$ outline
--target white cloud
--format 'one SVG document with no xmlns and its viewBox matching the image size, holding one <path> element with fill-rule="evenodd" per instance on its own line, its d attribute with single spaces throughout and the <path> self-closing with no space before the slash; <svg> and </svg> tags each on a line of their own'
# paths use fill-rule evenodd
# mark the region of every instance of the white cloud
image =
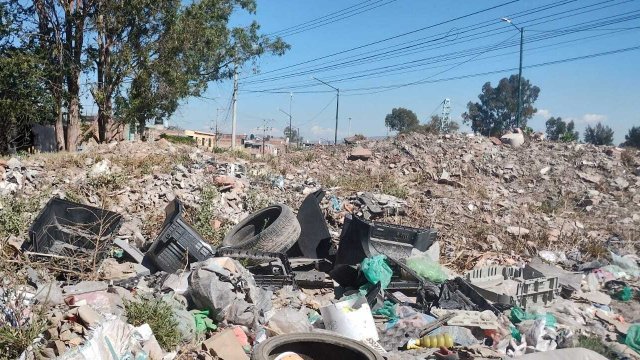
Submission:
<svg viewBox="0 0 640 360">
<path fill-rule="evenodd" d="M 582 122 L 588 124 L 596 123 L 605 121 L 607 120 L 607 116 L 606 115 L 591 113 L 587 113 L 582 116 L 581 121 Z"/>
<path fill-rule="evenodd" d="M 536 116 L 541 116 L 539 117 L 547 118 L 551 116 L 551 112 L 547 109 L 538 109 L 536 113 Z"/>
<path fill-rule="evenodd" d="M 310 130 L 313 135 L 316 136 L 325 136 L 329 135 L 334 134 L 334 129 L 330 128 L 325 128 L 317 125 L 313 125 Z"/>
</svg>

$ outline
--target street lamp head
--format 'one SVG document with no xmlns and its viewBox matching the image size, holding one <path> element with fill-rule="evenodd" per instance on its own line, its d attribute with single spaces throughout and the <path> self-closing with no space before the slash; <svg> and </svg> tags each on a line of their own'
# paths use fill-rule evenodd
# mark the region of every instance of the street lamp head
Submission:
<svg viewBox="0 0 640 360">
<path fill-rule="evenodd" d="M 512 23 L 512 20 L 508 18 L 504 17 L 502 18 L 501 19 L 501 20 L 510 24 Z"/>
</svg>

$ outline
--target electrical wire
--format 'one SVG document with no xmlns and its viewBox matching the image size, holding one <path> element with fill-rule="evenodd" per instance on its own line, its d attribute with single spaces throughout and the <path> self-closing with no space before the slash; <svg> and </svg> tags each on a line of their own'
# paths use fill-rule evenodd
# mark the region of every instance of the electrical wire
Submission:
<svg viewBox="0 0 640 360">
<path fill-rule="evenodd" d="M 333 70 L 340 68 L 355 66 L 365 64 L 369 62 L 387 60 L 394 57 L 403 56 L 407 55 L 407 52 L 398 52 L 398 50 L 406 50 L 405 48 L 390 50 L 375 55 L 320 67 L 313 68 L 288 74 L 283 74 L 263 79 L 258 79 L 241 83 L 244 85 L 255 83 L 270 82 L 287 78 L 305 75 L 309 75 L 314 73 Z M 579 15 L 613 6 L 615 6 L 634 0 L 628 0 L 621 3 L 609 5 L 603 7 L 587 10 L 580 12 L 576 10 L 586 9 L 596 5 L 610 2 L 615 0 L 608 0 L 599 3 L 568 10 L 524 22 L 522 26 L 531 26 L 538 25 Z M 436 43 L 421 50 L 420 52 L 431 49 L 431 50 L 463 43 L 480 40 L 493 36 L 512 32 L 513 30 L 502 27 L 494 29 L 493 32 L 481 31 L 458 38 L 454 41 Z M 443 37 L 421 43 L 422 45 L 444 39 Z M 545 19 L 553 16 L 566 15 L 555 19 Z M 387 56 L 381 59 L 374 58 L 385 54 L 393 56 Z M 616 19 L 610 23 L 614 23 L 620 20 Z M 585 24 L 594 23 L 592 21 Z M 603 19 L 611 18 L 611 16 Z"/>
<path fill-rule="evenodd" d="M 338 76 L 330 77 L 328 81 L 335 83 L 356 79 L 369 78 L 373 75 L 380 75 L 378 74 L 390 75 L 395 71 L 420 67 L 450 60 L 455 60 L 461 57 L 476 55 L 481 55 L 489 50 L 500 50 L 499 45 L 488 45 L 439 55 L 410 61 L 402 63 L 389 65 L 355 72 L 350 72 L 351 76 L 340 78 L 336 78 Z M 591 26 L 605 26 L 608 24 L 634 20 L 640 18 L 640 11 L 633 15 L 610 19 L 604 22 L 594 23 L 593 21 L 582 24 L 573 25 L 574 28 L 567 27 L 551 32 L 541 33 L 532 37 L 527 40 L 528 44 L 534 43 L 591 29 L 585 29 L 584 24 Z M 300 83 L 292 85 L 260 90 L 277 90 L 315 87 L 317 85 L 311 81 L 307 83 Z M 501 47 L 506 48 L 519 44 L 519 41 L 513 41 Z M 582 38 L 567 41 L 566 43 L 582 40 Z M 553 46 L 558 44 L 551 44 L 546 46 Z M 541 46 L 536 48 L 544 48 L 545 46 Z M 585 38 L 595 37 L 589 36 Z"/>
<path fill-rule="evenodd" d="M 385 3 L 379 4 L 375 6 L 370 7 L 354 13 L 348 14 L 342 14 L 343 16 L 338 17 L 330 21 L 325 22 L 314 26 L 308 26 L 304 28 L 297 31 L 287 33 L 279 35 L 280 36 L 285 37 L 294 35 L 311 30 L 349 18 L 375 9 L 389 4 L 394 2 L 398 0 L 390 0 Z"/>
<path fill-rule="evenodd" d="M 512 0 L 487 8 L 486 8 L 460 16 L 430 25 L 386 38 L 361 45 L 348 49 L 343 50 L 316 58 L 281 68 L 268 71 L 261 73 L 261 75 L 296 66 L 327 58 L 349 52 L 385 42 L 423 31 L 432 28 L 449 23 L 486 12 L 521 1 L 519 0 Z M 257 75 L 250 75 L 252 76 L 258 76 Z"/>
</svg>

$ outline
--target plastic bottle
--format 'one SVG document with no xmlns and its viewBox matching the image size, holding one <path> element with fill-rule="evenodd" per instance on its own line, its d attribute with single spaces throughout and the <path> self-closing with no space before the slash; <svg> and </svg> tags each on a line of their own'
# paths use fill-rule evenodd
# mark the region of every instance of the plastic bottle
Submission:
<svg viewBox="0 0 640 360">
<path fill-rule="evenodd" d="M 438 348 L 443 347 L 448 348 L 452 348 L 454 344 L 453 339 L 450 335 L 445 333 L 446 334 L 441 334 L 428 336 L 428 335 L 418 339 L 414 339 L 410 340 L 407 344 L 407 349 L 428 348 Z"/>
</svg>

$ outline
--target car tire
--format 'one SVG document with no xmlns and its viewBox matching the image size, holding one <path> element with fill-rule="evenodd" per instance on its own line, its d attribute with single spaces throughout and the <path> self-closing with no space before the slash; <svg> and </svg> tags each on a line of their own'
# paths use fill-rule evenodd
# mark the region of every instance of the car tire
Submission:
<svg viewBox="0 0 640 360">
<path fill-rule="evenodd" d="M 290 207 L 282 204 L 274 204 L 249 215 L 230 230 L 223 240 L 223 246 L 229 248 L 248 250 L 254 250 L 268 252 L 285 252 L 292 247 L 299 238 L 301 229 L 298 220 Z"/>
<path fill-rule="evenodd" d="M 371 348 L 360 342 L 340 336 L 325 333 L 314 332 L 310 333 L 297 333 L 281 335 L 270 338 L 262 342 L 255 347 L 250 360 L 270 360 L 275 358 L 279 354 L 289 351 L 300 355 L 305 359 L 315 359 L 366 360 L 383 360 L 383 357 Z"/>
</svg>

